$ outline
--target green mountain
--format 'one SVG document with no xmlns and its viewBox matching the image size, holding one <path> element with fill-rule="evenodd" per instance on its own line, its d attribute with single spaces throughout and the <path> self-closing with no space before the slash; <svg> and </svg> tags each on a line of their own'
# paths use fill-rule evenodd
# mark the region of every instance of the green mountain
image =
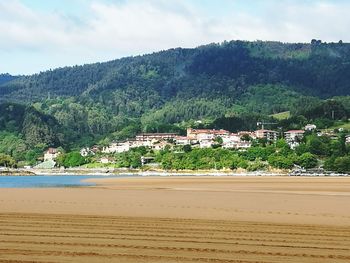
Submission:
<svg viewBox="0 0 350 263">
<path fill-rule="evenodd" d="M 239 96 L 246 91 L 249 86 L 263 84 L 279 84 L 302 93 L 326 98 L 332 96 L 349 94 L 350 44 L 338 43 L 332 43 L 328 44 L 314 41 L 310 44 L 287 44 L 276 42 L 251 42 L 233 41 L 220 44 L 213 44 L 192 49 L 183 49 L 179 48 L 143 56 L 125 58 L 104 63 L 62 68 L 30 76 L 24 76 L 2 86 L 0 90 L 3 99 L 34 101 L 49 97 L 64 96 L 79 96 L 106 99 L 106 94 L 113 95 L 109 100 L 115 99 L 119 96 L 127 98 L 126 93 L 130 91 L 139 98 L 143 96 L 145 91 L 160 99 L 159 103 L 163 103 L 174 98 L 212 97 L 229 96 L 231 100 L 233 96 Z M 154 101 L 150 101 L 150 107 L 157 106 Z"/>
<path fill-rule="evenodd" d="M 1 85 L 16 79 L 17 77 L 18 79 L 18 77 L 10 75 L 11 74 L 5 73 L 7 74 L 0 74 L 0 85 Z"/>
<path fill-rule="evenodd" d="M 350 44 L 342 43 L 324 43 L 314 40 L 309 44 L 292 44 L 276 42 L 256 42 L 234 41 L 207 45 L 192 49 L 178 48 L 142 56 L 124 58 L 103 63 L 61 68 L 1 82 L 5 77 L 0 77 L 0 102 L 24 103 L 30 105 L 30 109 L 53 119 L 49 127 L 54 126 L 54 137 L 62 137 L 59 141 L 69 147 L 90 144 L 105 138 L 116 139 L 131 137 L 139 131 L 176 131 L 181 133 L 186 125 L 194 125 L 199 119 L 203 125 L 218 125 L 225 124 L 233 130 L 248 128 L 253 129 L 255 121 L 276 113 L 290 111 L 293 116 L 303 115 L 306 119 L 325 118 L 348 118 L 350 110 L 349 102 L 350 88 Z M 57 144 L 57 139 L 52 139 L 48 144 Z M 234 126 L 231 121 L 237 121 Z M 328 101 L 334 97 L 333 102 Z"/>
</svg>

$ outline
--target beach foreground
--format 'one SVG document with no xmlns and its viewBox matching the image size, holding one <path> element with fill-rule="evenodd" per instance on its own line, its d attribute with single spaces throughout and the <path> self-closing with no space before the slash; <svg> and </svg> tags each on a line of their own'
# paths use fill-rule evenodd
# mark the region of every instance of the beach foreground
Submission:
<svg viewBox="0 0 350 263">
<path fill-rule="evenodd" d="M 99 186 L 88 188 L 23 189 L 0 189 L 0 262 L 173 262 L 350 262 L 350 252 L 350 178 L 255 177 L 151 177 L 147 178 L 117 178 L 93 179 Z"/>
</svg>

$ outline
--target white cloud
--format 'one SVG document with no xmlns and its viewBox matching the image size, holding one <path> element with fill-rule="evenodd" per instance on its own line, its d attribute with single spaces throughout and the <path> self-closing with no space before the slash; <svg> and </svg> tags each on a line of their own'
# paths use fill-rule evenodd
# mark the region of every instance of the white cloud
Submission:
<svg viewBox="0 0 350 263">
<path fill-rule="evenodd" d="M 232 9 L 223 15 L 211 15 L 209 10 L 185 0 L 172 1 L 158 0 L 127 0 L 112 4 L 102 1 L 87 2 L 89 13 L 77 18 L 67 16 L 57 12 L 45 12 L 32 9 L 24 5 L 18 0 L 9 1 L 0 0 L 0 60 L 7 59 L 11 53 L 14 59 L 7 64 L 8 68 L 4 65 L 0 65 L 0 71 L 18 72 L 15 65 L 24 72 L 31 72 L 59 66 L 112 59 L 122 56 L 140 54 L 179 46 L 186 47 L 192 47 L 212 42 L 234 39 L 251 40 L 276 40 L 294 42 L 308 42 L 313 38 L 317 38 L 327 41 L 350 40 L 347 30 L 350 25 L 350 16 L 347 15 L 350 10 L 350 4 L 345 2 L 317 1 L 267 1 L 262 10 L 251 12 Z M 35 53 L 41 62 L 36 62 L 37 67 L 32 67 L 29 60 L 24 64 L 20 56 L 33 58 Z"/>
</svg>

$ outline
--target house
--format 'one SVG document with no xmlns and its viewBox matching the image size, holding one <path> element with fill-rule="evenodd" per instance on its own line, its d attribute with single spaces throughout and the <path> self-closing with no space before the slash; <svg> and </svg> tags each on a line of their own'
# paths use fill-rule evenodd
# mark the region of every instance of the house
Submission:
<svg viewBox="0 0 350 263">
<path fill-rule="evenodd" d="M 316 125 L 312 124 L 307 124 L 304 128 L 305 131 L 312 131 L 316 129 L 318 127 Z"/>
<path fill-rule="evenodd" d="M 286 141 L 289 143 L 290 142 L 299 142 L 304 136 L 305 131 L 303 130 L 292 130 L 288 131 L 284 133 Z"/>
<path fill-rule="evenodd" d="M 279 133 L 275 131 L 271 130 L 268 130 L 263 129 L 255 131 L 255 134 L 256 138 L 261 139 L 265 139 L 269 141 L 276 141 L 278 139 L 278 135 Z"/>
<path fill-rule="evenodd" d="M 288 143 L 289 147 L 293 150 L 300 145 L 300 143 L 296 141 L 291 141 L 289 142 Z"/>
<path fill-rule="evenodd" d="M 102 151 L 104 153 L 120 153 L 129 151 L 131 147 L 130 146 L 130 142 L 128 141 L 124 142 L 117 142 L 113 143 L 109 146 L 108 147 L 104 147 Z"/>
<path fill-rule="evenodd" d="M 213 143 L 213 140 L 200 140 L 199 143 L 199 147 L 202 148 L 208 148 L 212 147 Z"/>
<path fill-rule="evenodd" d="M 229 142 L 223 143 L 222 147 L 226 149 L 247 149 L 251 147 L 252 145 L 253 144 L 249 141 L 233 141 Z"/>
<path fill-rule="evenodd" d="M 80 151 L 81 156 L 86 157 L 90 155 L 94 155 L 97 153 L 92 149 L 91 149 L 88 147 L 84 148 L 83 147 Z"/>
<path fill-rule="evenodd" d="M 346 144 L 350 144 L 350 135 L 347 135 L 345 139 Z"/>
<path fill-rule="evenodd" d="M 220 137 L 231 134 L 229 133 L 231 132 L 222 129 L 218 130 L 212 129 L 196 129 L 188 128 L 187 131 L 187 137 L 191 140 L 199 140 L 197 141 L 204 140 L 211 140 L 217 138 L 215 137 Z"/>
<path fill-rule="evenodd" d="M 176 145 L 189 145 L 191 144 L 191 140 L 186 136 L 177 136 L 174 138 Z"/>
<path fill-rule="evenodd" d="M 241 131 L 237 133 L 240 138 L 242 139 L 242 137 L 248 137 L 248 138 L 250 137 L 252 139 L 256 139 L 256 133 L 254 132 L 245 131 Z"/>
<path fill-rule="evenodd" d="M 101 164 L 105 164 L 114 163 L 114 159 L 109 157 L 102 157 L 101 159 L 100 157 L 100 162 Z"/>
<path fill-rule="evenodd" d="M 159 141 L 169 140 L 173 140 L 177 135 L 176 133 L 143 133 L 136 136 L 136 141 L 150 141 L 154 140 Z"/>
<path fill-rule="evenodd" d="M 154 140 L 148 140 L 144 141 L 138 140 L 129 140 L 130 146 L 130 148 L 147 147 L 151 147 L 154 143 L 159 142 L 159 140 L 152 139 Z"/>
<path fill-rule="evenodd" d="M 224 144 L 232 142 L 236 142 L 236 143 L 241 141 L 241 137 L 237 134 L 231 133 L 232 134 L 221 136 L 221 137 L 223 141 L 223 145 Z"/>
<path fill-rule="evenodd" d="M 157 142 L 152 145 L 151 148 L 155 150 L 159 150 L 157 151 L 165 149 L 165 147 L 169 145 L 171 147 L 172 145 L 165 141 L 160 141 L 162 142 Z"/>
<path fill-rule="evenodd" d="M 49 161 L 54 161 L 60 154 L 59 150 L 56 148 L 48 148 L 48 149 L 44 154 L 44 162 Z"/>
<path fill-rule="evenodd" d="M 237 150 L 238 149 L 247 149 L 251 147 L 252 147 L 252 143 L 249 141 L 242 141 L 240 142 L 236 145 Z"/>
</svg>

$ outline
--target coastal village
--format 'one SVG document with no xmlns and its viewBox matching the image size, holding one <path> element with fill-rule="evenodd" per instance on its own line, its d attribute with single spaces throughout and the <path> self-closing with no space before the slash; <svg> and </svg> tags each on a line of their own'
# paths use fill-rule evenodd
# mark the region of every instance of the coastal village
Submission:
<svg viewBox="0 0 350 263">
<path fill-rule="evenodd" d="M 182 136 L 175 133 L 144 133 L 138 134 L 135 138 L 122 141 L 116 141 L 105 147 L 96 146 L 90 147 L 85 147 L 80 150 L 80 155 L 84 157 L 93 156 L 97 154 L 101 155 L 98 161 L 102 164 L 114 163 L 114 159 L 109 156 L 120 153 L 127 152 L 134 148 L 144 147 L 156 151 L 167 149 L 173 149 L 178 146 L 183 146 L 188 145 L 194 148 L 202 148 L 221 147 L 225 149 L 235 149 L 240 151 L 244 151 L 251 147 L 256 140 L 263 140 L 272 143 L 283 137 L 286 141 L 291 149 L 295 149 L 300 143 L 304 136 L 305 132 L 315 131 L 317 127 L 313 124 L 308 124 L 301 130 L 290 130 L 283 133 L 274 130 L 262 129 L 254 131 L 241 131 L 233 133 L 223 129 L 200 129 L 188 128 L 186 136 Z M 53 168 L 56 164 L 55 160 L 61 153 L 59 149 L 55 148 L 49 148 L 44 154 L 43 162 L 37 165 L 36 168 Z M 318 136 L 336 137 L 333 132 L 317 132 Z M 346 138 L 346 143 L 350 145 L 350 134 Z M 147 160 L 142 160 L 143 164 Z"/>
</svg>

